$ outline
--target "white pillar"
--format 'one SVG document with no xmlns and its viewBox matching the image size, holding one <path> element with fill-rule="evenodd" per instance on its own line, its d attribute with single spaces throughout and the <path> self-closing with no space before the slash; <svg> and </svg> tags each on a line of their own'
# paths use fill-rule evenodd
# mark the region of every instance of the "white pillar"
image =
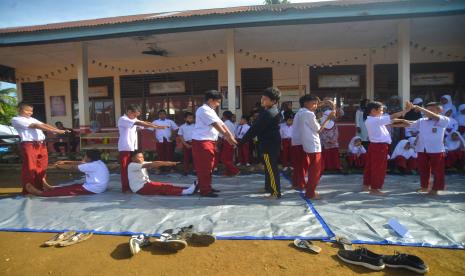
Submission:
<svg viewBox="0 0 465 276">
<path fill-rule="evenodd" d="M 410 100 L 410 22 L 407 18 L 398 22 L 398 95 L 400 96 L 402 103 L 402 107 L 404 104 L 404 102 Z"/>
<path fill-rule="evenodd" d="M 226 29 L 227 35 L 227 51 L 226 49 L 227 62 L 228 94 L 228 108 L 231 112 L 236 113 L 236 104 L 235 106 L 236 97 L 235 93 L 236 89 L 236 82 L 235 59 L 235 38 L 234 29 Z"/>
<path fill-rule="evenodd" d="M 115 121 L 116 123 L 121 115 L 122 115 L 121 110 L 121 94 L 120 83 L 120 79 L 119 75 L 115 75 L 113 78 L 114 84 L 114 103 L 115 117 Z"/>
<path fill-rule="evenodd" d="M 18 103 L 22 101 L 23 97 L 22 88 L 22 83 L 19 81 L 17 81 L 16 86 L 16 90 Z"/>
<path fill-rule="evenodd" d="M 78 79 L 78 97 L 79 115 L 79 119 L 80 129 L 81 133 L 87 133 L 90 127 L 89 97 L 88 94 L 88 51 L 86 42 L 80 42 L 76 45 L 77 55 L 77 64 L 76 64 Z"/>
<path fill-rule="evenodd" d="M 373 102 L 374 99 L 374 67 L 372 57 L 372 49 L 369 49 L 367 60 L 366 69 L 366 98 Z"/>
</svg>

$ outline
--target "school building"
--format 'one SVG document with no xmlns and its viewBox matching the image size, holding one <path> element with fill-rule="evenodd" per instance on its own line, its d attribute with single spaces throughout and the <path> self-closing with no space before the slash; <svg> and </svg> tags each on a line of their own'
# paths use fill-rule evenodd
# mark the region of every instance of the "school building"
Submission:
<svg viewBox="0 0 465 276">
<path fill-rule="evenodd" d="M 354 135 L 354 114 L 360 100 L 364 98 L 388 101 L 391 96 L 398 95 L 403 101 L 421 96 L 425 101 L 438 100 L 441 94 L 450 94 L 457 103 L 465 102 L 465 0 L 349 0 L 294 4 L 246 6 L 230 8 L 167 12 L 0 29 L 0 80 L 17 84 L 19 99 L 35 106 L 35 117 L 51 124 L 61 120 L 65 126 L 88 131 L 90 127 L 111 131 L 128 104 L 140 104 L 143 108 L 143 119 L 153 120 L 158 110 L 165 109 L 180 124 L 183 111 L 193 111 L 203 103 L 203 91 L 210 89 L 216 89 L 224 92 L 227 99 L 221 107 L 235 112 L 237 116 L 248 113 L 259 101 L 261 91 L 268 86 L 278 87 L 283 93 L 282 102 L 291 101 L 294 109 L 298 109 L 297 98 L 306 93 L 335 98 L 346 113 L 339 123 L 345 136 Z"/>
</svg>

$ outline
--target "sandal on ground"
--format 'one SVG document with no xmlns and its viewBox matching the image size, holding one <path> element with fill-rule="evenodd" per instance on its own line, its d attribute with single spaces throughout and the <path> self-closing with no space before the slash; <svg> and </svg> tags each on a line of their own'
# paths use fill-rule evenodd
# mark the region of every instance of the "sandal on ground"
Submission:
<svg viewBox="0 0 465 276">
<path fill-rule="evenodd" d="M 187 242 L 177 235 L 174 234 L 164 233 L 158 238 L 155 238 L 152 242 L 153 245 L 161 248 L 168 251 L 175 252 L 176 252 L 183 249 L 187 246 Z"/>
<path fill-rule="evenodd" d="M 68 239 L 72 236 L 76 234 L 76 232 L 72 231 L 66 231 L 68 232 L 59 233 L 54 236 L 54 237 L 47 241 L 45 241 L 43 245 L 48 247 L 57 245 L 59 243 L 64 241 Z"/>
<path fill-rule="evenodd" d="M 179 231 L 175 232 L 176 231 L 172 229 L 169 229 L 163 232 L 166 233 L 175 234 L 180 236 L 183 239 L 189 242 L 189 243 L 207 246 L 215 242 L 216 240 L 215 236 L 210 233 L 206 232 L 198 232 L 193 229 L 193 225 L 189 225 L 189 226 L 175 229 Z"/>
<path fill-rule="evenodd" d="M 294 241 L 294 245 L 298 248 L 314 253 L 318 253 L 317 254 L 321 252 L 321 248 L 315 245 L 310 241 L 306 240 L 295 239 Z"/>
<path fill-rule="evenodd" d="M 352 243 L 347 237 L 343 236 L 336 235 L 335 240 L 336 238 L 336 243 L 343 247 L 344 250 L 354 250 Z"/>
<path fill-rule="evenodd" d="M 64 247 L 68 246 L 82 242 L 90 238 L 93 234 L 93 233 L 88 232 L 90 233 L 77 233 L 72 236 L 68 239 L 57 244 L 59 245 L 57 246 Z"/>
</svg>

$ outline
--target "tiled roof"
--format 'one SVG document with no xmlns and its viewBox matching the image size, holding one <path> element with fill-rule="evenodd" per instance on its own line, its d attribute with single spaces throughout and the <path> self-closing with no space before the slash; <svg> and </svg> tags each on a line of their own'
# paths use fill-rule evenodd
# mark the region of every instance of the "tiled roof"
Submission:
<svg viewBox="0 0 465 276">
<path fill-rule="evenodd" d="M 153 21 L 171 19 L 217 15 L 224 15 L 242 13 L 255 13 L 262 12 L 279 13 L 294 10 L 305 10 L 330 6 L 345 6 L 363 4 L 385 2 L 398 2 L 407 0 L 341 0 L 337 1 L 332 1 L 305 3 L 286 4 L 266 5 L 245 6 L 225 8 L 210 9 L 168 12 L 160 13 L 154 13 L 114 17 L 58 23 L 30 26 L 6 28 L 0 29 L 0 34 L 31 32 L 56 30 L 78 28 L 94 27 L 103 25 L 120 24 L 144 21 Z"/>
</svg>

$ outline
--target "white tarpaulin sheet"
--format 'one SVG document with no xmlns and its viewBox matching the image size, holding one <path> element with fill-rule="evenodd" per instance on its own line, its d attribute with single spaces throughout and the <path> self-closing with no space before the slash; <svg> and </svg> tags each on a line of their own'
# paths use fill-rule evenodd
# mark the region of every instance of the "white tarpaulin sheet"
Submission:
<svg viewBox="0 0 465 276">
<path fill-rule="evenodd" d="M 233 178 L 214 177 L 214 188 L 221 190 L 220 198 L 202 198 L 198 196 L 143 196 L 135 194 L 122 194 L 118 175 L 112 175 L 109 190 L 103 194 L 86 196 L 45 198 L 36 197 L 32 198 L 26 197 L 7 198 L 0 200 L 0 230 L 11 231 L 36 231 L 45 232 L 67 230 L 84 230 L 107 234 L 130 234 L 134 233 L 159 234 L 166 229 L 194 224 L 199 230 L 211 231 L 220 238 L 229 239 L 292 239 L 297 237 L 313 239 L 324 239 L 329 237 L 318 220 L 297 192 L 289 189 L 290 184 L 283 178 L 285 194 L 282 200 L 265 199 L 263 192 L 264 175 L 246 175 Z M 192 183 L 195 178 L 176 175 L 151 176 L 153 180 L 169 182 L 186 186 Z"/>
</svg>

